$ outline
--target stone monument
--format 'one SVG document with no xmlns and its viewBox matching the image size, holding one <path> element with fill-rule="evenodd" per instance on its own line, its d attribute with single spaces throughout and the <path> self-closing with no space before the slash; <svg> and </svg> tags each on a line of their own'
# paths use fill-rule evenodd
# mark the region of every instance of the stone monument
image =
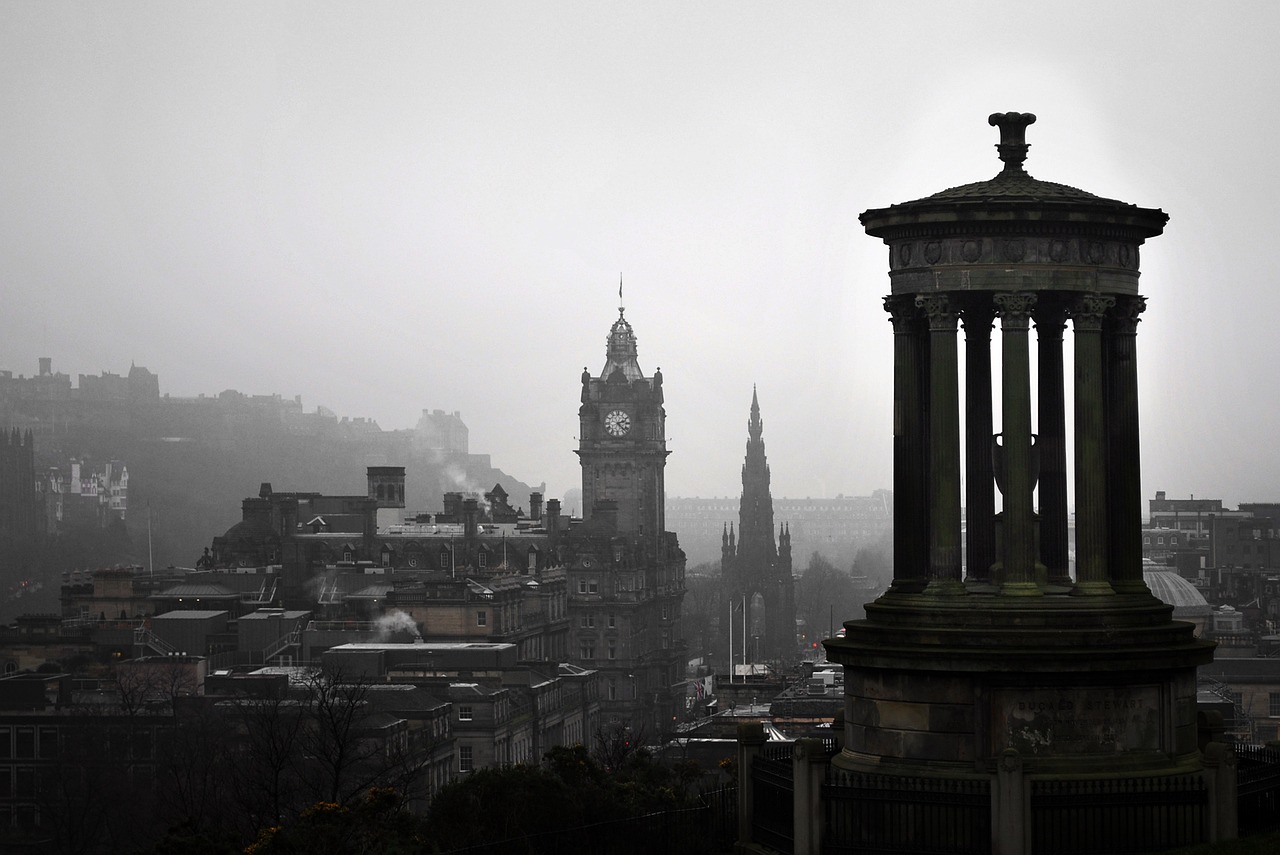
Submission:
<svg viewBox="0 0 1280 855">
<path fill-rule="evenodd" d="M 1233 816 L 1197 738 L 1196 668 L 1212 659 L 1212 647 L 1150 592 L 1143 581 L 1136 331 L 1146 300 L 1139 292 L 1139 252 L 1145 241 L 1162 233 L 1167 214 L 1033 178 L 1024 168 L 1031 113 L 1002 113 L 988 119 L 1000 132 L 1001 172 L 993 178 L 860 215 L 865 231 L 889 246 L 890 294 L 884 300 L 894 334 L 894 580 L 888 591 L 826 646 L 829 657 L 845 667 L 846 719 L 843 748 L 831 761 L 836 775 L 876 775 L 880 792 L 952 782 L 990 806 L 990 849 L 978 839 L 976 852 L 1135 851 L 1233 835 Z M 1073 340 L 1073 431 L 1065 421 L 1063 333 L 1069 321 Z M 1075 562 L 1069 561 L 1067 444 L 1074 448 Z M 993 402 L 991 330 L 999 321 L 999 402 Z M 949 835 L 908 811 L 915 837 Z M 958 328 L 964 329 L 964 388 L 959 387 Z M 1133 820 L 1130 833 L 1114 831 L 1117 809 Z M 1181 811 L 1183 830 L 1168 830 L 1170 811 Z M 1080 799 L 1058 788 L 1069 780 Z"/>
</svg>

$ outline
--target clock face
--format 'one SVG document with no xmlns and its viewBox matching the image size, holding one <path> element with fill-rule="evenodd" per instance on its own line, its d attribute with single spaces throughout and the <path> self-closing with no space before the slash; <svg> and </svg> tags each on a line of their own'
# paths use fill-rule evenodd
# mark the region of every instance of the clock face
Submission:
<svg viewBox="0 0 1280 855">
<path fill-rule="evenodd" d="M 631 420 L 628 414 L 618 409 L 607 414 L 604 421 L 606 431 L 612 436 L 619 437 L 628 433 L 631 426 Z"/>
</svg>

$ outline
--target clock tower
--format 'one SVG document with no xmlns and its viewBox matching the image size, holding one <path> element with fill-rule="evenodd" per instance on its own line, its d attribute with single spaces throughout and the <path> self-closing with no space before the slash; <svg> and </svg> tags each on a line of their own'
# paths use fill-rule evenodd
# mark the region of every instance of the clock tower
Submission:
<svg viewBox="0 0 1280 855">
<path fill-rule="evenodd" d="M 616 524 L 616 534 L 648 538 L 652 544 L 660 540 L 664 531 L 664 473 L 667 454 L 661 370 L 646 378 L 638 363 L 636 337 L 621 308 L 608 336 L 606 363 L 597 378 L 583 368 L 578 453 L 582 470 L 583 516 L 587 522 L 604 528 Z"/>
</svg>

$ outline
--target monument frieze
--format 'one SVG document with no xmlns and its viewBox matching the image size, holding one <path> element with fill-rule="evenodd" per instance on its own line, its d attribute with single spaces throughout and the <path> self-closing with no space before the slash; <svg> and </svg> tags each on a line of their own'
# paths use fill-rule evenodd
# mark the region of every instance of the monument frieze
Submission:
<svg viewBox="0 0 1280 855">
<path fill-rule="evenodd" d="M 890 270 L 895 271 L 915 267 L 941 265 L 1003 264 L 1007 263 L 1098 266 L 1137 271 L 1139 265 L 1139 247 L 1131 241 L 1099 239 L 1093 236 L 1065 235 L 1051 237 L 1012 235 L 1008 237 L 986 237 L 978 239 L 971 236 L 933 237 L 896 242 L 890 255 Z"/>
</svg>

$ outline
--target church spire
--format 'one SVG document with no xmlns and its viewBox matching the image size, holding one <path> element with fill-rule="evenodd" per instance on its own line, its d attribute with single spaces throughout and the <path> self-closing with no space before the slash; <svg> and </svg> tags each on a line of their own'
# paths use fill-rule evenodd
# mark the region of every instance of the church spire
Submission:
<svg viewBox="0 0 1280 855">
<path fill-rule="evenodd" d="M 756 389 L 753 383 L 753 395 L 748 426 L 749 436 L 752 440 L 760 440 L 763 428 Z"/>
</svg>

